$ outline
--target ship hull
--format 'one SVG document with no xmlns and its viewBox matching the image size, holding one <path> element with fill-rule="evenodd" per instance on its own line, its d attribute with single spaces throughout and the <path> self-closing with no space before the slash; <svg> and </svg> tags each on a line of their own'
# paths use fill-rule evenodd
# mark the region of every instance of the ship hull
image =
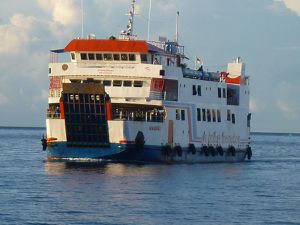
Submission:
<svg viewBox="0 0 300 225">
<path fill-rule="evenodd" d="M 133 144 L 111 144 L 105 147 L 79 147 L 69 146 L 64 142 L 57 142 L 49 146 L 48 147 L 48 159 L 76 160 L 89 159 L 109 160 L 121 162 L 123 161 L 130 162 L 171 163 L 207 163 L 236 162 L 240 162 L 244 161 L 247 155 L 246 150 L 236 150 L 235 155 L 226 152 L 222 155 L 218 154 L 213 155 L 211 154 L 207 155 L 200 150 L 192 153 L 189 148 L 183 148 L 181 154 L 174 151 L 167 154 L 163 153 L 162 146 L 145 146 L 142 148 L 138 148 Z"/>
</svg>

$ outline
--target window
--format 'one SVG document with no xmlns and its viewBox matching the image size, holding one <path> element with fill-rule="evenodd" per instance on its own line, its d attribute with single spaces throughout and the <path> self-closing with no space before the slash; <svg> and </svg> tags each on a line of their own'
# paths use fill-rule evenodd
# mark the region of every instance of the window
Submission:
<svg viewBox="0 0 300 225">
<path fill-rule="evenodd" d="M 235 114 L 232 114 L 232 123 L 235 124 Z"/>
<path fill-rule="evenodd" d="M 122 81 L 120 80 L 114 80 L 113 82 L 113 86 L 117 87 L 121 87 L 122 85 Z"/>
<path fill-rule="evenodd" d="M 221 94 L 222 89 L 220 88 L 218 88 L 218 98 L 221 98 L 222 96 L 222 92 Z"/>
<path fill-rule="evenodd" d="M 213 122 L 216 122 L 216 113 L 215 109 L 212 109 L 212 116 Z"/>
<path fill-rule="evenodd" d="M 137 87 L 143 87 L 143 81 L 134 81 L 134 85 L 132 86 Z"/>
<path fill-rule="evenodd" d="M 206 110 L 204 109 L 202 109 L 202 121 L 206 121 Z"/>
<path fill-rule="evenodd" d="M 121 60 L 124 61 L 128 61 L 128 55 L 126 54 L 121 54 Z"/>
<path fill-rule="evenodd" d="M 103 83 L 104 86 L 111 86 L 111 80 L 104 80 Z"/>
<path fill-rule="evenodd" d="M 218 122 L 221 122 L 221 115 L 220 110 L 217 110 L 217 118 Z"/>
<path fill-rule="evenodd" d="M 201 109 L 199 108 L 197 108 L 197 121 L 201 121 Z"/>
<path fill-rule="evenodd" d="M 147 54 L 141 54 L 141 62 L 147 62 L 148 61 L 147 56 Z"/>
<path fill-rule="evenodd" d="M 179 109 L 176 109 L 176 120 L 180 120 L 180 114 Z"/>
<path fill-rule="evenodd" d="M 231 121 L 231 111 L 229 110 L 227 110 L 227 121 Z"/>
<path fill-rule="evenodd" d="M 226 90 L 227 89 L 223 88 L 223 98 L 226 98 Z"/>
<path fill-rule="evenodd" d="M 119 61 L 120 59 L 120 54 L 113 54 L 113 57 L 115 61 Z"/>
<path fill-rule="evenodd" d="M 211 122 L 211 113 L 210 109 L 207 109 L 207 121 L 210 122 Z"/>
<path fill-rule="evenodd" d="M 201 85 L 198 85 L 197 90 L 198 96 L 201 96 L 202 95 L 201 90 Z"/>
<path fill-rule="evenodd" d="M 71 53 L 71 59 L 74 60 L 75 60 L 75 53 Z"/>
<path fill-rule="evenodd" d="M 192 94 L 195 95 L 197 94 L 196 87 L 196 85 L 193 85 L 192 88 Z"/>
<path fill-rule="evenodd" d="M 185 120 L 185 110 L 181 110 L 181 120 Z"/>
<path fill-rule="evenodd" d="M 135 55 L 133 54 L 129 54 L 129 61 L 135 61 L 136 59 Z"/>
<path fill-rule="evenodd" d="M 131 87 L 132 85 L 132 81 L 125 81 L 127 80 L 123 81 L 123 86 L 126 87 Z"/>
<path fill-rule="evenodd" d="M 81 55 L 81 60 L 87 60 L 87 55 L 88 54 L 84 53 L 79 54 Z"/>
<path fill-rule="evenodd" d="M 112 59 L 112 54 L 104 54 L 104 60 L 107 61 L 111 61 Z"/>
<path fill-rule="evenodd" d="M 88 53 L 88 56 L 89 60 L 95 60 L 95 55 L 91 53 Z"/>
<path fill-rule="evenodd" d="M 101 54 L 96 54 L 96 60 L 103 60 L 103 55 Z"/>
</svg>

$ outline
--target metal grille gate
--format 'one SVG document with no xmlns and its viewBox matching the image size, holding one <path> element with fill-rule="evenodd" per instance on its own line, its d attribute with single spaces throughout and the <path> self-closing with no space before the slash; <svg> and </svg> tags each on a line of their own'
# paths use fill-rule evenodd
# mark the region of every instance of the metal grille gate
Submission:
<svg viewBox="0 0 300 225">
<path fill-rule="evenodd" d="M 63 84 L 63 92 L 62 97 L 65 117 L 67 141 L 68 146 L 75 146 L 90 147 L 105 146 L 109 144 L 108 130 L 106 114 L 105 101 L 105 95 L 104 88 L 101 84 L 89 83 L 70 83 L 66 84 Z"/>
</svg>

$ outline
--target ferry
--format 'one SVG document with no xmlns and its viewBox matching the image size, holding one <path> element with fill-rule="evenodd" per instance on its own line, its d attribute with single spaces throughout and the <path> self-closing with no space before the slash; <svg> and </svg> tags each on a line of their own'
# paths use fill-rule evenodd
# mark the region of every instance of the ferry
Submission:
<svg viewBox="0 0 300 225">
<path fill-rule="evenodd" d="M 183 46 L 179 44 L 177 34 L 175 40 L 170 41 L 166 38 L 161 38 L 157 41 L 138 40 L 133 33 L 133 24 L 135 4 L 133 0 L 131 6 L 127 30 L 121 32 L 119 38 L 98 39 L 93 35 L 89 35 L 86 39 L 80 38 L 72 40 L 63 49 L 51 50 L 51 56 L 48 71 L 50 84 L 46 122 L 46 136 L 42 138 L 43 149 L 47 151 L 47 158 L 51 160 L 56 159 L 65 160 L 84 159 L 173 163 L 238 162 L 251 159 L 252 153 L 250 143 L 250 126 L 251 114 L 249 110 L 249 77 L 245 73 L 245 66 L 240 57 L 228 64 L 227 70 L 222 72 L 217 71 L 213 72 L 205 71 L 200 63 L 198 68 L 188 68 L 185 62 L 188 58 L 185 54 Z M 69 60 L 60 60 L 62 54 L 68 55 Z"/>
</svg>

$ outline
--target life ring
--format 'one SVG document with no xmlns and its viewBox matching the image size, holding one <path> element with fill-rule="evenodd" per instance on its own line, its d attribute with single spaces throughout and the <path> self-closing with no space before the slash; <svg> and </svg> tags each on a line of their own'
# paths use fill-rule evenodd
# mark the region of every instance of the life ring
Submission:
<svg viewBox="0 0 300 225">
<path fill-rule="evenodd" d="M 209 153 L 214 157 L 216 154 L 215 148 L 213 146 L 209 146 L 208 149 Z"/>
<path fill-rule="evenodd" d="M 251 160 L 252 156 L 252 150 L 250 146 L 248 146 L 246 150 L 246 153 L 248 160 Z"/>
<path fill-rule="evenodd" d="M 219 155 L 222 156 L 224 155 L 224 152 L 222 147 L 220 146 L 219 145 L 216 149 Z"/>
<path fill-rule="evenodd" d="M 181 157 L 182 157 L 182 153 L 183 153 L 181 146 L 175 146 L 174 148 L 174 152 L 177 153 L 178 156 Z"/>
<path fill-rule="evenodd" d="M 194 144 L 190 143 L 189 146 L 189 150 L 193 155 L 196 154 L 196 149 Z"/>
<path fill-rule="evenodd" d="M 205 144 L 204 147 L 203 145 L 201 149 L 202 151 L 205 155 L 205 156 L 209 156 L 209 153 L 208 148 Z"/>
</svg>

